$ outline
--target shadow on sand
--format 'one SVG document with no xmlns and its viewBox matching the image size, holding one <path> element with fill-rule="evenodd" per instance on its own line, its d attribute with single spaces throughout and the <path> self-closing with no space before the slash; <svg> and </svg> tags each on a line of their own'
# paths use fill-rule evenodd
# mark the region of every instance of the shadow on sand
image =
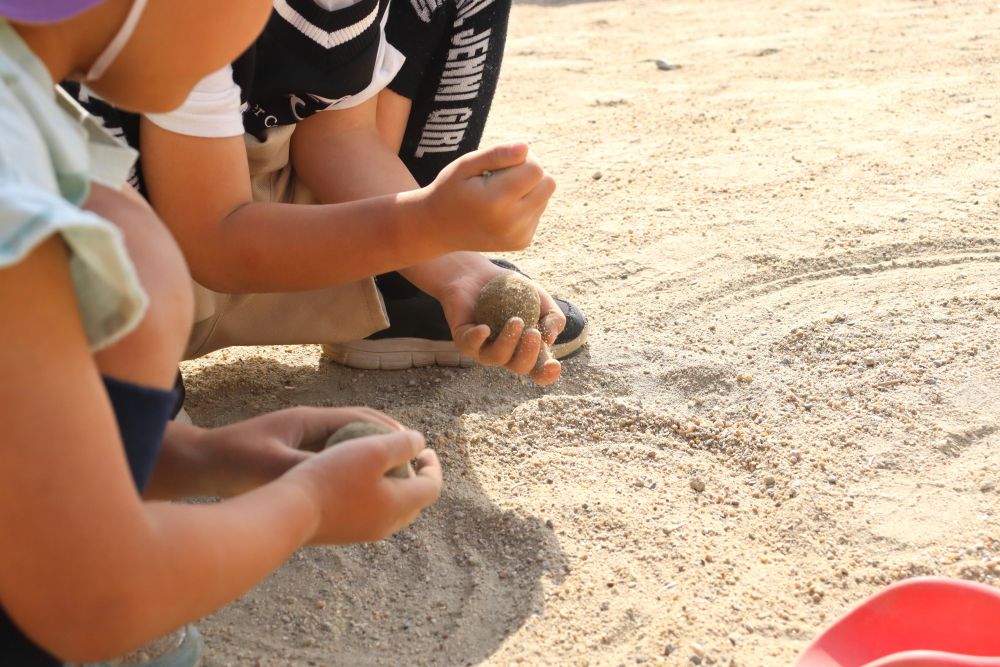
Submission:
<svg viewBox="0 0 1000 667">
<path fill-rule="evenodd" d="M 540 388 L 496 369 L 417 369 L 399 372 L 361 372 L 326 363 L 292 366 L 259 356 L 221 363 L 187 374 L 188 409 L 198 424 L 215 425 L 294 405 L 366 405 L 382 409 L 423 432 L 442 457 L 446 480 L 444 496 L 412 526 L 384 542 L 340 548 L 309 548 L 300 551 L 267 581 L 202 624 L 208 647 L 208 665 L 247 664 L 264 655 L 268 665 L 473 664 L 484 660 L 544 606 L 543 580 L 559 585 L 569 568 L 553 530 L 541 519 L 501 509 L 481 485 L 469 456 L 461 416 L 474 413 L 509 414 L 515 406 L 550 392 L 571 392 L 593 382 L 586 351 L 570 362 L 574 370 L 552 390 Z"/>
</svg>

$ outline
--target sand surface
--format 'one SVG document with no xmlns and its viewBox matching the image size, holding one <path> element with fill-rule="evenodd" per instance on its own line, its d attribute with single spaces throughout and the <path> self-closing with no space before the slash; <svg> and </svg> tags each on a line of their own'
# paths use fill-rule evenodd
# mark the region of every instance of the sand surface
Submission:
<svg viewBox="0 0 1000 667">
<path fill-rule="evenodd" d="M 447 482 L 443 498 L 412 527 L 382 544 L 302 551 L 260 587 L 203 623 L 211 665 L 620 665 L 630 664 L 786 666 L 824 625 L 864 597 L 901 578 L 936 573 L 995 584 L 1000 573 L 1000 74 L 1000 4 L 975 0 L 729 0 L 520 1 L 515 6 L 505 68 L 488 140 L 527 139 L 561 185 L 532 247 L 511 257 L 557 295 L 574 299 L 593 320 L 590 347 L 568 363 L 560 383 L 543 390 L 496 370 L 422 369 L 397 373 L 352 371 L 320 361 L 318 346 L 232 349 L 186 365 L 190 412 L 201 424 L 219 424 L 291 404 L 377 406 L 425 432 L 443 458 Z M 657 57 L 683 67 L 661 72 Z"/>
</svg>

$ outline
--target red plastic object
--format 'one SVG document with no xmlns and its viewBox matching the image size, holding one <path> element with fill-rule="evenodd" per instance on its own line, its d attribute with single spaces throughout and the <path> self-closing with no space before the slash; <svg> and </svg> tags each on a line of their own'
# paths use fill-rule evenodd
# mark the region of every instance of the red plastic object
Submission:
<svg viewBox="0 0 1000 667">
<path fill-rule="evenodd" d="M 971 582 L 929 577 L 902 581 L 871 597 L 836 622 L 805 650 L 795 663 L 795 667 L 1000 667 L 1000 589 Z"/>
</svg>

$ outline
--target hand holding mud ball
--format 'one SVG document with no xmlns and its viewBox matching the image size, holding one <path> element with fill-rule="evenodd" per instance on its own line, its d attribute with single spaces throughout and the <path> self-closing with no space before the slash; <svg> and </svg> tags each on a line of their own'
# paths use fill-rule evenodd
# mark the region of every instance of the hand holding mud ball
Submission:
<svg viewBox="0 0 1000 667">
<path fill-rule="evenodd" d="M 509 272 L 497 276 L 485 285 L 478 296 L 473 313 L 477 323 L 487 325 L 490 329 L 489 341 L 495 340 L 510 319 L 519 318 L 523 321 L 525 330 L 538 328 L 541 309 L 537 288 L 531 280 L 515 272 Z M 535 368 L 540 369 L 551 357 L 548 346 L 543 342 L 540 348 Z"/>
<path fill-rule="evenodd" d="M 364 437 L 389 434 L 395 432 L 392 428 L 380 423 L 359 421 L 349 423 L 339 429 L 328 438 L 323 449 L 329 448 L 343 442 Z M 412 469 L 409 462 L 386 471 L 385 476 L 401 479 L 409 479 L 413 474 Z"/>
</svg>

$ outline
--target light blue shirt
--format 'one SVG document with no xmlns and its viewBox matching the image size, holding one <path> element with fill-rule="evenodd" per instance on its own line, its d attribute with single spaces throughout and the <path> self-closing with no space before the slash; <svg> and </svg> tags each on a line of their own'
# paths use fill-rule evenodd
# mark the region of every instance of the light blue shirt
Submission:
<svg viewBox="0 0 1000 667">
<path fill-rule="evenodd" d="M 60 234 L 70 251 L 70 267 L 84 328 L 93 351 L 106 347 L 128 333 L 141 320 L 148 302 L 126 250 L 120 231 L 109 222 L 92 213 L 79 209 L 89 194 L 91 181 L 116 189 L 122 188 L 137 154 L 115 140 L 54 86 L 47 69 L 6 21 L 0 20 L 0 280 L 4 275 L 1 269 L 18 263 L 52 235 Z"/>
</svg>

